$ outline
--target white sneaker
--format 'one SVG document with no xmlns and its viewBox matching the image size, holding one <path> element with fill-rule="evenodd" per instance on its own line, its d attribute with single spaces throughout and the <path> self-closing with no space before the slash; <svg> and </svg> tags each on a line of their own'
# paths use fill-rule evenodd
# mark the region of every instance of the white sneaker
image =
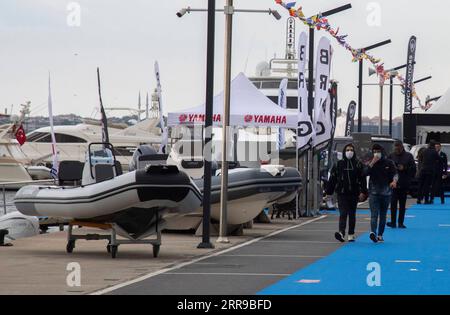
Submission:
<svg viewBox="0 0 450 315">
<path fill-rule="evenodd" d="M 356 239 L 355 235 L 348 235 L 348 242 L 355 242 L 356 240 Z"/>
</svg>

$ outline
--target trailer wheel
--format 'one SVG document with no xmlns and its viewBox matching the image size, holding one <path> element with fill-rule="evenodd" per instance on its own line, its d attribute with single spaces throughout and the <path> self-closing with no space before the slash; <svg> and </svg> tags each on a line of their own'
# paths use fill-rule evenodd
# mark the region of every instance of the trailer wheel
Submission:
<svg viewBox="0 0 450 315">
<path fill-rule="evenodd" d="M 109 245 L 109 247 L 110 253 L 112 258 L 115 259 L 117 256 L 118 249 L 118 245 Z"/>
<path fill-rule="evenodd" d="M 153 254 L 154 258 L 157 258 L 159 254 L 160 250 L 160 245 L 153 245 Z"/>
<path fill-rule="evenodd" d="M 71 252 L 72 254 L 75 247 L 75 240 L 69 240 L 66 247 L 66 252 L 70 254 Z"/>
</svg>

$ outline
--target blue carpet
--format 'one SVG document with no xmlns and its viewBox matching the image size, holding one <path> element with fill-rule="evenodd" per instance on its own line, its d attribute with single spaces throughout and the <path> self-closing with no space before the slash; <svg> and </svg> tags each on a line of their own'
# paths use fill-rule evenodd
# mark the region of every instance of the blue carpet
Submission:
<svg viewBox="0 0 450 315">
<path fill-rule="evenodd" d="M 450 199 L 446 205 L 417 205 L 408 210 L 406 222 L 407 230 L 398 230 L 387 229 L 385 234 L 386 244 L 373 244 L 369 239 L 369 234 L 362 235 L 355 244 L 347 244 L 329 256 L 301 270 L 273 285 L 263 290 L 258 294 L 267 295 L 334 295 L 338 294 L 349 295 L 446 295 L 450 294 Z M 374 262 L 378 263 L 381 269 L 380 275 L 381 285 L 372 287 L 368 285 L 367 279 L 371 271 L 367 271 L 367 265 Z M 301 280 L 306 280 L 314 283 L 302 283 Z"/>
</svg>

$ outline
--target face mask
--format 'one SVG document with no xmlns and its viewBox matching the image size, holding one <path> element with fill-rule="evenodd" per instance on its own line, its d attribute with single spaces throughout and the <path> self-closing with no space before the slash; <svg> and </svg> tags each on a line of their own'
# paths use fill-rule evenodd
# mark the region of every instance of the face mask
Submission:
<svg viewBox="0 0 450 315">
<path fill-rule="evenodd" d="M 346 154 L 346 158 L 350 160 L 353 159 L 354 155 L 354 152 L 352 151 L 347 151 Z"/>
<path fill-rule="evenodd" d="M 380 153 L 375 153 L 374 156 L 375 157 L 379 159 L 383 158 L 382 157 L 382 154 Z"/>
</svg>

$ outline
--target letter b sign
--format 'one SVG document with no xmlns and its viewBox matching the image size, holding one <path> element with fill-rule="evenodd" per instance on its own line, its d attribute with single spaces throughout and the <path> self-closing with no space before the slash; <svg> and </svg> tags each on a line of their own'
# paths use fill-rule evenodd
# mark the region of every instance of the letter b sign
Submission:
<svg viewBox="0 0 450 315">
<path fill-rule="evenodd" d="M 328 65 L 329 63 L 329 51 L 325 49 L 322 49 L 320 52 L 320 62 L 325 65 Z"/>
</svg>

